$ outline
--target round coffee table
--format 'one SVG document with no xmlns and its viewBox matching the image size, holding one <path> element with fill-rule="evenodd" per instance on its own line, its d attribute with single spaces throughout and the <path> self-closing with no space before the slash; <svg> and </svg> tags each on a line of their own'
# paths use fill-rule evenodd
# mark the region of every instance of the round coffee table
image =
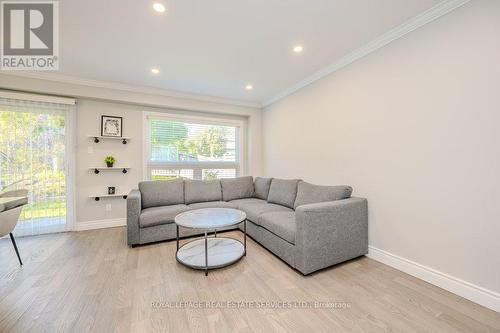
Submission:
<svg viewBox="0 0 500 333">
<path fill-rule="evenodd" d="M 177 246 L 176 257 L 177 261 L 191 268 L 205 270 L 205 275 L 208 275 L 208 270 L 224 267 L 233 264 L 246 255 L 246 214 L 240 210 L 229 208 L 204 208 L 183 212 L 175 217 Z M 236 225 L 244 222 L 244 243 L 232 238 L 224 237 L 217 237 L 217 229 Z M 200 233 L 204 233 L 204 238 L 191 241 L 179 247 L 179 227 L 194 229 L 198 229 Z M 208 234 L 213 231 L 215 236 L 208 238 Z"/>
</svg>

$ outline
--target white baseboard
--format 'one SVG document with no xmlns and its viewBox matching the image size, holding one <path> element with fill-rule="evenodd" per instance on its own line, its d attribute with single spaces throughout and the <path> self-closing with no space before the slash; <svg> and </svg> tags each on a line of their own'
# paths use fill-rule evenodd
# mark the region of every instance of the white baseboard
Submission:
<svg viewBox="0 0 500 333">
<path fill-rule="evenodd" d="M 76 231 L 80 231 L 97 229 L 108 228 L 124 226 L 126 225 L 126 218 L 119 218 L 117 219 L 106 219 L 102 220 L 84 221 L 78 222 L 75 229 Z"/>
<path fill-rule="evenodd" d="M 369 250 L 368 257 L 430 283 L 446 290 L 467 299 L 498 312 L 500 312 L 500 294 L 449 275 L 428 267 L 369 245 Z"/>
</svg>

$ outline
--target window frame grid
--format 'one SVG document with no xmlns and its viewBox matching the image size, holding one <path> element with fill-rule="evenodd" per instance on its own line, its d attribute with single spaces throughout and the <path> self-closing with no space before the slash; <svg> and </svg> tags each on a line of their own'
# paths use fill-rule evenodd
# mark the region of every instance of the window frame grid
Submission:
<svg viewBox="0 0 500 333">
<path fill-rule="evenodd" d="M 246 121 L 237 119 L 219 118 L 201 116 L 187 115 L 157 112 L 143 112 L 143 131 L 144 135 L 143 156 L 143 180 L 151 180 L 151 173 L 153 169 L 174 170 L 189 169 L 193 170 L 193 177 L 195 178 L 196 171 L 202 172 L 203 169 L 236 169 L 236 177 L 245 175 L 246 169 Z M 190 162 L 151 162 L 151 120 L 162 120 L 196 124 L 220 126 L 228 126 L 236 128 L 236 150 L 235 154 L 236 162 L 222 161 L 206 161 L 194 163 Z"/>
</svg>

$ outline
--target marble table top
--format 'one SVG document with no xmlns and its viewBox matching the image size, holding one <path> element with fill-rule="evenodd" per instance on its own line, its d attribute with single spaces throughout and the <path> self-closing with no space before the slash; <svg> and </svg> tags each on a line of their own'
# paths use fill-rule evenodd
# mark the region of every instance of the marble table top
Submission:
<svg viewBox="0 0 500 333">
<path fill-rule="evenodd" d="M 202 269 L 206 268 L 210 269 L 222 267 L 229 265 L 237 261 L 244 256 L 245 251 L 244 246 L 240 241 L 234 239 L 222 237 L 215 238 L 207 238 L 207 252 L 208 259 L 207 266 L 205 266 L 205 239 L 199 239 L 188 243 L 181 247 L 177 253 L 177 260 L 186 265 L 192 268 L 198 269 Z"/>
<path fill-rule="evenodd" d="M 181 213 L 175 217 L 175 223 L 183 227 L 197 229 L 215 229 L 235 225 L 242 222 L 246 219 L 246 214 L 242 211 L 230 208 L 206 208 L 202 209 L 197 209 Z"/>
<path fill-rule="evenodd" d="M 26 197 L 0 197 L 0 212 L 24 205 L 28 203 L 28 198 Z"/>
</svg>

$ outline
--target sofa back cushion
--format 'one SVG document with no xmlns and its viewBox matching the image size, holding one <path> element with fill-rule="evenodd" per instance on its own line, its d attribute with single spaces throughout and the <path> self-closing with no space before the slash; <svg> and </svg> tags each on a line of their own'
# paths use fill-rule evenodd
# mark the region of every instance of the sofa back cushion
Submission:
<svg viewBox="0 0 500 333">
<path fill-rule="evenodd" d="M 202 180 L 185 180 L 184 185 L 185 199 L 185 203 L 188 204 L 200 202 L 218 201 L 222 201 L 222 195 L 221 184 L 220 180 L 200 181 Z"/>
<path fill-rule="evenodd" d="M 293 208 L 297 193 L 297 187 L 299 180 L 295 179 L 279 179 L 273 178 L 271 183 L 267 200 L 269 203 L 273 203 L 281 205 L 286 207 Z"/>
<path fill-rule="evenodd" d="M 254 185 L 252 176 L 245 177 L 241 177 L 229 179 L 220 179 L 222 190 L 222 199 L 225 201 L 229 201 L 239 199 L 251 198 L 254 194 Z"/>
<path fill-rule="evenodd" d="M 176 179 L 172 180 L 144 181 L 139 183 L 139 189 L 141 193 L 141 204 L 143 209 L 153 207 L 181 204 L 184 204 L 184 183 L 182 179 Z"/>
<path fill-rule="evenodd" d="M 260 199 L 267 200 L 269 192 L 272 179 L 273 178 L 266 178 L 256 177 L 254 183 L 255 193 L 255 197 L 259 198 Z"/>
<path fill-rule="evenodd" d="M 300 181 L 298 184 L 297 196 L 295 201 L 294 208 L 295 209 L 299 206 L 307 204 L 323 202 L 332 201 L 350 198 L 352 191 L 352 187 L 344 185 L 334 186 L 323 186 L 311 184 L 303 181 Z"/>
</svg>

